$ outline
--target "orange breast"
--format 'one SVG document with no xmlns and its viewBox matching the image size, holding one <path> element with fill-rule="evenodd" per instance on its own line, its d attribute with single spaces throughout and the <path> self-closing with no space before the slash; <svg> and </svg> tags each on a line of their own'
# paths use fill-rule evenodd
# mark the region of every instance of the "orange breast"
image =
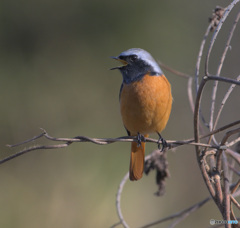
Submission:
<svg viewBox="0 0 240 228">
<path fill-rule="evenodd" d="M 122 90 L 120 98 L 120 106 L 122 118 L 125 127 L 130 131 L 131 135 L 136 135 L 138 132 L 142 134 L 146 134 L 156 132 L 161 132 L 165 127 L 168 121 L 170 115 L 172 104 L 171 86 L 168 81 L 164 75 L 160 76 L 155 76 L 145 75 L 141 80 L 128 84 L 124 84 Z"/>
</svg>

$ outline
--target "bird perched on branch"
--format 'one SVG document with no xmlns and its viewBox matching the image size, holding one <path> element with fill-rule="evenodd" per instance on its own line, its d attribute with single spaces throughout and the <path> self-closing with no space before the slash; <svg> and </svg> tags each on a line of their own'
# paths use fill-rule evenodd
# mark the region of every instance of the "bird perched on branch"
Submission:
<svg viewBox="0 0 240 228">
<path fill-rule="evenodd" d="M 148 133 L 157 133 L 159 136 L 159 146 L 162 142 L 162 149 L 167 146 L 166 141 L 161 137 L 160 133 L 165 127 L 168 121 L 170 115 L 172 104 L 171 88 L 170 84 L 157 63 L 147 51 L 139 48 L 133 48 L 123 52 L 118 57 L 111 57 L 119 62 L 123 65 L 111 69 L 119 69 L 123 77 L 123 81 L 121 87 L 119 97 L 122 120 L 129 136 L 137 136 L 138 142 L 132 142 L 130 164 L 129 177 L 131 181 L 137 180 L 141 178 L 143 173 L 144 167 L 145 141 L 145 137 L 148 137 Z"/>
</svg>

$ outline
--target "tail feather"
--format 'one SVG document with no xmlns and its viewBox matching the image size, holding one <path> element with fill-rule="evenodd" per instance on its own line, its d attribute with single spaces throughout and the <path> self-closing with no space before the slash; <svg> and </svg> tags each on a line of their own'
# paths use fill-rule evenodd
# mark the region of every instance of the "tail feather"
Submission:
<svg viewBox="0 0 240 228">
<path fill-rule="evenodd" d="M 131 181 L 138 180 L 142 178 L 144 168 L 145 148 L 145 142 L 141 142 L 141 145 L 138 145 L 138 142 L 132 142 L 131 149 L 130 167 L 129 172 L 129 178 Z M 143 137 L 147 137 L 146 135 Z"/>
</svg>

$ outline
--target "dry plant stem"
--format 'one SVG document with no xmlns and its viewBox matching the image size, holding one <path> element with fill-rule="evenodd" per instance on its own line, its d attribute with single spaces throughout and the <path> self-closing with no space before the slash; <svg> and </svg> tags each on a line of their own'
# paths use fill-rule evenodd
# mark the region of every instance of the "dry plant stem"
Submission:
<svg viewBox="0 0 240 228">
<path fill-rule="evenodd" d="M 227 51 L 229 50 L 230 44 L 231 41 L 238 22 L 240 17 L 240 13 L 238 13 L 236 18 L 234 22 L 228 38 L 219 64 L 216 75 L 219 76 L 221 72 L 224 61 L 226 57 Z M 214 81 L 214 84 L 212 93 L 212 97 L 211 110 L 210 119 L 209 123 L 210 131 L 214 130 L 218 122 L 221 113 L 221 109 L 224 107 L 221 108 L 221 106 L 216 119 L 214 125 L 213 124 L 214 113 L 215 109 L 216 97 L 218 85 L 218 81 Z M 208 143 L 210 143 L 212 138 L 214 139 L 215 143 L 217 142 L 214 136 L 213 136 L 209 139 Z M 237 80 L 239 80 L 238 78 Z M 228 95 L 229 97 L 229 94 Z"/>
<path fill-rule="evenodd" d="M 192 88 L 193 79 L 191 76 L 188 80 L 188 87 L 187 85 L 188 91 L 188 96 L 190 107 L 193 113 L 194 113 L 194 102 Z"/>
<path fill-rule="evenodd" d="M 240 179 L 239 179 L 235 186 L 233 188 L 232 187 L 231 194 L 234 194 L 239 187 L 240 183 Z"/>
<path fill-rule="evenodd" d="M 7 157 L 1 160 L 0 161 L 0 165 L 8 161 L 25 154 L 32 151 L 39 150 L 56 149 L 64 148 L 70 145 L 68 143 L 64 143 L 62 144 L 53 145 L 49 145 L 33 146 L 18 152 L 17 153 Z M 21 142 L 20 144 L 22 144 Z"/>
<path fill-rule="evenodd" d="M 215 181 L 215 190 L 213 187 L 212 183 L 210 182 L 208 173 L 206 169 L 206 166 L 203 159 L 202 155 L 203 151 L 201 151 L 200 147 L 196 145 L 196 150 L 198 162 L 205 182 L 211 195 L 218 206 L 223 215 L 225 214 L 226 217 L 226 210 L 223 211 L 222 206 L 222 201 L 223 201 L 221 185 L 220 181 L 220 177 L 216 176 Z M 208 77 L 205 76 L 200 84 L 196 100 L 194 118 L 194 130 L 195 142 L 198 143 L 200 139 L 199 134 L 199 112 L 201 100 L 202 93 L 205 85 L 207 81 Z M 220 144 L 222 145 L 226 144 L 224 143 L 225 144 Z M 220 173 L 216 174 L 219 175 L 219 174 Z"/>
<path fill-rule="evenodd" d="M 129 173 L 126 173 L 122 180 L 121 181 L 117 192 L 116 199 L 116 208 L 118 216 L 120 220 L 117 224 L 111 227 L 112 228 L 120 224 L 121 224 L 126 228 L 128 228 L 129 227 L 125 220 L 124 219 L 123 214 L 122 216 L 121 205 L 121 197 L 124 186 L 129 178 Z M 147 155 L 145 158 L 145 161 L 149 159 L 151 155 Z"/>
<path fill-rule="evenodd" d="M 209 197 L 208 197 L 203 200 L 195 204 L 188 208 L 176 213 L 166 217 L 150 223 L 140 227 L 142 228 L 146 228 L 154 226 L 161 223 L 166 222 L 170 220 L 177 219 L 168 227 L 174 227 L 180 222 L 183 220 L 193 212 L 200 208 L 202 206 L 210 200 L 213 198 Z M 117 212 L 120 220 L 121 221 L 112 226 L 112 228 L 117 226 L 121 224 L 125 227 L 127 227 L 127 224 L 122 215 L 120 203 L 121 199 L 122 191 L 128 179 L 128 173 L 127 173 L 122 180 L 119 186 L 116 198 L 116 204 Z M 240 191 L 236 192 L 240 184 L 240 179 L 234 186 L 232 189 L 231 194 L 231 198 L 235 199 L 233 198 L 240 195 Z M 151 156 L 149 155 L 145 157 L 145 161 L 146 160 Z M 124 224 L 121 222 L 124 221 Z"/>
<path fill-rule="evenodd" d="M 119 219 L 120 219 L 120 222 L 118 222 L 124 226 L 124 228 L 128 228 L 129 227 L 125 220 L 124 219 L 123 214 L 122 216 L 121 205 L 121 197 L 124 186 L 129 177 L 129 173 L 127 173 L 122 180 L 119 186 L 116 199 L 116 207 Z"/>
<path fill-rule="evenodd" d="M 214 182 L 215 190 L 213 187 L 212 183 L 210 182 L 208 173 L 202 156 L 205 152 L 204 150 L 202 151 L 199 146 L 196 146 L 196 150 L 198 162 L 205 182 L 210 193 L 216 203 L 224 218 L 229 218 L 230 220 L 230 202 L 229 198 L 228 189 L 229 183 L 227 183 L 226 177 L 225 175 L 224 186 L 224 201 L 223 203 L 223 198 L 221 185 L 220 178 L 219 173 L 220 175 L 220 171 L 221 163 L 220 165 L 221 152 L 222 150 L 219 151 L 217 162 L 218 162 L 217 166 L 217 170 L 218 172 Z M 205 76 L 202 81 L 199 87 L 199 89 L 197 95 L 195 106 L 194 121 L 194 130 L 195 142 L 198 143 L 200 142 L 199 131 L 199 114 L 201 99 L 203 91 L 205 85 L 208 80 L 208 76 Z M 221 145 L 225 145 L 227 138 L 234 133 L 235 133 L 235 130 L 228 132 L 222 141 Z M 224 164 L 226 171 L 226 164 Z M 226 227 L 230 227 L 227 224 Z"/>
<path fill-rule="evenodd" d="M 236 163 L 235 159 L 231 159 L 231 161 L 229 158 L 228 168 L 229 166 L 229 182 L 232 183 L 233 182 L 233 178 L 234 172 L 230 167 L 235 167 Z M 228 153 L 226 151 L 228 150 L 225 150 L 226 155 Z"/>
<path fill-rule="evenodd" d="M 234 213 L 232 205 L 233 203 L 240 211 L 240 206 L 236 199 L 232 196 L 234 195 L 230 195 L 230 209 L 231 215 L 230 213 L 231 220 L 237 220 L 237 219 Z"/>
<path fill-rule="evenodd" d="M 178 76 L 185 78 L 191 78 L 193 77 L 189 75 L 181 72 L 172 68 L 165 64 L 159 61 L 158 60 L 159 65 L 164 69 Z"/>
<path fill-rule="evenodd" d="M 231 142 L 226 144 L 228 148 L 229 147 L 230 147 L 235 144 L 239 142 L 240 141 L 240 137 L 237 138 Z"/>
<path fill-rule="evenodd" d="M 238 14 L 236 19 L 231 30 L 224 50 L 221 58 L 220 61 L 217 71 L 216 76 L 218 76 L 220 75 L 223 64 L 226 57 L 226 55 L 230 45 L 230 43 L 232 39 L 234 31 L 235 31 L 236 25 L 239 19 L 239 16 L 240 14 Z M 210 126 L 210 131 L 214 130 L 213 121 L 215 108 L 216 98 L 217 91 L 218 85 L 218 81 L 214 81 L 214 84 L 212 94 L 211 112 L 210 117 L 209 128 Z M 216 126 L 218 120 L 217 118 L 214 125 Z"/>
<path fill-rule="evenodd" d="M 224 220 L 230 221 L 230 196 L 229 192 L 230 190 L 230 186 L 228 176 L 229 178 L 228 169 L 228 163 L 225 152 L 223 152 L 222 155 L 223 171 L 224 179 L 223 184 L 224 182 L 224 194 L 223 211 L 223 215 Z M 226 224 L 228 225 L 226 226 L 230 228 L 231 226 L 230 224 Z"/>
<path fill-rule="evenodd" d="M 212 135 L 212 134 L 216 134 L 225 130 L 232 127 L 237 125 L 240 124 L 240 120 L 236 120 L 238 121 L 235 121 L 220 128 L 211 132 L 210 133 L 203 136 L 200 136 L 199 139 L 202 139 Z"/>
<path fill-rule="evenodd" d="M 240 164 L 240 154 L 239 153 L 234 151 L 230 149 L 228 149 L 227 148 L 226 153 L 232 157 L 238 164 L 239 166 Z M 234 167 L 230 167 L 236 174 L 240 176 L 240 172 L 235 168 Z"/>
<path fill-rule="evenodd" d="M 215 80 L 229 83 L 238 85 L 239 87 L 240 85 L 240 81 L 237 80 L 224 77 L 221 76 L 221 77 L 213 75 L 206 76 L 207 78 L 207 80 Z"/>
<path fill-rule="evenodd" d="M 220 174 L 218 173 L 216 173 L 214 177 L 214 181 L 215 193 L 216 194 L 214 199 L 220 211 L 223 213 L 222 208 L 223 198 L 223 194 L 222 190 L 221 181 Z"/>
<path fill-rule="evenodd" d="M 215 31 L 214 32 L 210 45 L 207 56 L 206 60 L 205 69 L 205 75 L 210 76 L 208 70 L 209 59 L 211 52 L 212 49 L 218 34 L 221 29 L 222 25 L 233 8 L 234 6 L 238 1 L 233 1 L 226 9 L 223 16 L 220 21 Z M 219 76 L 228 50 L 230 45 L 231 40 L 236 27 L 236 25 L 239 19 L 240 14 L 238 12 L 238 14 L 231 30 L 222 56 L 218 68 L 217 73 L 217 77 Z M 213 119 L 215 107 L 215 103 L 217 90 L 218 82 L 220 80 L 212 79 L 215 80 L 212 95 L 212 99 L 211 112 L 209 125 L 211 131 L 215 129 L 213 128 L 216 127 L 218 120 L 217 118 L 213 127 Z M 209 139 L 208 143 L 210 143 L 213 136 Z M 211 78 L 213 78 L 212 75 Z M 215 142 L 216 144 L 216 139 Z"/>
<path fill-rule="evenodd" d="M 206 40 L 212 27 L 212 23 L 211 25 L 210 23 L 204 35 L 204 37 L 201 43 L 199 52 L 196 65 L 195 74 L 195 85 L 196 93 L 198 92 L 199 86 L 199 78 L 200 66 L 202 58 L 202 54 L 206 43 Z M 200 108 L 199 113 L 203 124 L 208 127 L 208 123 L 206 122 L 204 117 L 203 116 L 201 112 L 201 110 Z M 199 126 L 202 134 L 203 134 L 204 131 L 202 125 Z"/>
<path fill-rule="evenodd" d="M 240 176 L 240 172 L 234 167 L 236 166 L 229 165 L 229 167 L 232 171 L 234 173 L 239 176 Z"/>
<path fill-rule="evenodd" d="M 203 51 L 206 43 L 206 40 L 208 36 L 212 26 L 210 23 L 204 35 L 204 37 L 201 43 L 199 52 L 196 65 L 195 74 L 195 82 L 196 92 L 198 91 L 199 85 L 199 78 L 200 66 L 202 58 Z"/>
<path fill-rule="evenodd" d="M 240 211 L 240 205 L 235 198 L 231 195 L 230 194 L 230 198 L 231 200 Z"/>
<path fill-rule="evenodd" d="M 151 227 L 156 225 L 173 219 L 178 218 L 174 223 L 170 225 L 170 227 L 174 227 L 175 226 L 181 221 L 191 214 L 193 212 L 200 208 L 202 206 L 209 201 L 212 200 L 212 197 L 208 197 L 203 200 L 195 204 L 188 208 L 176 213 L 166 217 L 140 227 L 141 228 L 146 228 Z M 240 191 L 232 193 L 232 196 L 233 198 L 238 196 L 240 195 Z M 236 186 L 238 183 L 234 186 L 236 187 Z M 240 185 L 240 180 L 239 183 Z"/>
<path fill-rule="evenodd" d="M 237 125 L 240 124 L 240 120 L 238 120 L 236 121 L 231 123 L 224 126 L 209 133 L 205 135 L 201 136 L 199 136 L 199 139 L 203 139 L 210 136 L 214 134 L 216 134 L 225 130 L 232 127 Z M 194 139 L 187 139 L 189 140 L 179 141 L 173 141 L 169 140 L 166 142 L 170 143 L 170 149 L 173 148 L 174 148 L 174 144 L 180 145 L 190 143 L 194 142 Z M 234 140 L 230 143 L 229 143 L 231 146 L 238 142 L 239 140 L 237 139 L 235 140 Z M 214 148 L 219 149 L 223 147 L 221 146 L 212 146 L 208 148 Z M 200 146 L 202 145 L 207 147 L 206 144 L 197 143 L 194 145 Z M 193 145 L 195 144 L 190 144 Z"/>
<path fill-rule="evenodd" d="M 64 148 L 70 145 L 75 142 L 89 142 L 101 145 L 105 145 L 116 142 L 130 142 L 137 141 L 137 138 L 135 137 L 128 136 L 116 138 L 92 138 L 84 136 L 78 136 L 74 138 L 58 138 L 50 136 L 44 129 L 40 129 L 44 132 L 39 135 L 27 140 L 14 145 L 6 145 L 9 147 L 15 147 L 29 143 L 34 141 L 37 139 L 44 137 L 50 141 L 65 142 L 61 144 L 51 145 L 44 145 L 34 146 L 24 149 L 23 150 L 16 153 L 1 160 L 0 161 L 0 165 L 10 160 L 25 154 L 29 152 L 37 150 L 52 149 L 57 149 Z M 196 143 L 195 144 L 194 139 L 190 139 L 186 140 L 180 141 L 167 140 L 168 145 L 170 149 L 175 148 L 179 146 L 186 145 L 192 145 L 218 149 L 222 147 L 206 144 L 200 143 Z M 207 137 L 213 134 L 216 134 L 234 126 L 240 124 L 240 120 L 226 125 L 203 136 L 200 136 L 199 139 L 202 139 Z M 158 140 L 150 138 L 146 138 L 146 142 L 157 143 L 159 143 Z"/>
<path fill-rule="evenodd" d="M 208 50 L 206 59 L 205 64 L 205 75 L 208 76 L 209 76 L 208 68 L 209 64 L 209 60 L 212 49 L 218 35 L 219 31 L 220 31 L 223 24 L 226 19 L 233 8 L 240 0 L 233 0 L 235 1 L 231 1 L 233 2 L 229 4 L 227 8 L 226 8 L 222 18 L 221 19 L 216 29 L 215 30 L 211 40 L 210 45 Z"/>
<path fill-rule="evenodd" d="M 221 145 L 225 145 L 227 141 L 227 139 L 231 136 L 240 132 L 240 128 L 238 128 L 227 132 L 223 138 L 221 142 Z M 217 157 L 217 164 L 216 166 L 219 173 L 221 170 L 221 156 L 223 151 L 221 148 L 218 152 Z"/>
<path fill-rule="evenodd" d="M 176 225 L 181 221 L 191 214 L 193 212 L 200 208 L 202 206 L 210 200 L 211 200 L 211 197 L 209 197 L 199 202 L 188 208 L 174 214 L 161 219 L 151 223 L 145 225 L 140 227 L 141 228 L 146 228 L 151 227 L 164 222 L 177 218 L 180 218 L 174 222 L 170 227 L 174 227 Z"/>
<path fill-rule="evenodd" d="M 199 131 L 199 112 L 202 95 L 203 90 L 205 85 L 207 81 L 207 76 L 205 76 L 202 81 L 199 87 L 197 95 L 195 104 L 194 121 L 194 138 L 196 143 L 198 143 L 200 142 Z M 204 180 L 210 193 L 213 198 L 215 198 L 215 191 L 209 179 L 209 177 L 205 167 L 205 164 L 202 157 L 203 156 L 202 151 L 199 146 L 195 146 L 197 158 L 198 163 Z"/>
<path fill-rule="evenodd" d="M 232 84 L 225 95 L 221 103 L 219 110 L 217 114 L 213 128 L 213 130 L 215 129 L 220 118 L 220 116 L 224 107 L 225 104 L 229 97 L 236 85 L 237 84 Z M 237 78 L 238 81 L 240 81 L 240 74 Z M 209 143 L 211 142 L 209 139 Z M 211 140 L 211 137 L 210 138 Z"/>
<path fill-rule="evenodd" d="M 45 134 L 45 132 L 42 128 L 40 129 L 44 131 L 40 134 L 41 135 L 35 136 L 32 138 L 19 143 L 18 144 L 10 145 L 9 144 L 5 146 L 12 147 L 16 147 L 21 145 L 26 144 L 30 142 L 34 141 L 39 138 L 43 137 Z"/>
<path fill-rule="evenodd" d="M 217 75 L 220 75 L 223 65 L 224 61 L 226 57 L 227 52 L 229 49 L 231 40 L 232 40 L 233 35 L 236 28 L 236 26 L 240 18 L 240 13 L 238 13 L 232 27 L 231 32 L 230 30 L 229 36 L 226 43 L 225 48 L 220 61 L 217 72 Z"/>
</svg>

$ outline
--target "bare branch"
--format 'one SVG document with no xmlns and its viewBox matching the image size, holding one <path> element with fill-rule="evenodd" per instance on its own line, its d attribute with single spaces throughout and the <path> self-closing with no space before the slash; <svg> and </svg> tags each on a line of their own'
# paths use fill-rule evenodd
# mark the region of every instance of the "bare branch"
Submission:
<svg viewBox="0 0 240 228">
<path fill-rule="evenodd" d="M 232 0 L 232 4 L 231 2 L 227 8 L 226 8 L 224 13 L 216 29 L 215 30 L 211 40 L 207 55 L 205 65 L 205 75 L 209 76 L 208 68 L 210 55 L 214 44 L 218 35 L 219 31 L 220 31 L 223 24 L 226 19 L 231 11 L 234 7 L 239 1 L 240 0 L 234 0 L 233 2 Z"/>
<path fill-rule="evenodd" d="M 233 130 L 232 130 L 226 133 L 221 142 L 221 145 L 225 145 L 227 141 L 227 139 L 231 136 L 240 132 L 240 128 L 238 128 Z M 218 152 L 217 159 L 217 169 L 220 173 L 221 167 L 221 156 L 223 151 L 221 148 Z"/>
<path fill-rule="evenodd" d="M 178 76 L 185 78 L 191 78 L 193 77 L 189 75 L 181 72 L 172 68 L 169 66 L 159 61 L 158 60 L 159 65 L 164 69 Z"/>
<path fill-rule="evenodd" d="M 224 179 L 223 184 L 224 182 L 224 193 L 223 212 L 224 217 L 223 218 L 228 221 L 230 220 L 230 193 L 229 195 L 230 188 L 229 179 L 228 167 L 227 163 L 228 163 L 225 152 L 223 152 L 222 155 L 223 171 Z M 228 225 L 226 226 L 230 228 L 231 226 L 230 224 L 226 224 Z"/>
<path fill-rule="evenodd" d="M 129 227 L 125 220 L 124 219 L 123 214 L 122 216 L 121 205 L 121 195 L 125 184 L 129 177 L 129 173 L 127 173 L 122 180 L 119 186 L 116 198 L 116 205 L 118 216 L 120 220 L 120 222 L 118 222 L 124 226 L 124 228 L 128 228 Z"/>
<path fill-rule="evenodd" d="M 213 130 L 216 128 L 216 127 L 220 118 L 220 116 L 222 112 L 224 106 L 229 97 L 236 85 L 237 84 L 232 84 L 229 88 L 223 99 L 221 103 L 221 105 L 218 112 L 214 123 L 212 131 Z M 240 74 L 237 78 L 237 81 L 240 81 Z M 211 136 L 209 141 L 210 143 L 211 138 Z"/>
<path fill-rule="evenodd" d="M 196 65 L 195 74 L 195 84 L 196 92 L 198 91 L 199 85 L 199 78 L 200 66 L 202 58 L 203 51 L 206 43 L 206 40 L 208 36 L 212 26 L 210 23 L 204 35 L 204 37 L 201 43 L 199 52 Z"/>
<path fill-rule="evenodd" d="M 194 103 L 193 94 L 192 87 L 193 79 L 191 76 L 188 80 L 188 87 L 187 85 L 188 96 L 190 107 L 193 113 L 194 113 Z"/>
<path fill-rule="evenodd" d="M 211 75 L 210 75 L 206 77 L 208 78 L 206 79 L 211 80 L 215 80 L 224 82 L 238 85 L 239 86 L 240 85 L 240 81 L 228 78 L 222 77 Z"/>
<path fill-rule="evenodd" d="M 48 134 L 46 130 L 42 129 L 43 133 L 39 134 L 39 135 L 32 138 L 16 144 L 12 145 L 6 145 L 11 148 L 20 146 L 37 140 L 38 139 L 44 137 L 50 141 L 65 142 L 61 144 L 49 145 L 37 145 L 26 148 L 16 153 L 1 160 L 0 161 L 0 165 L 8 161 L 25 154 L 32 151 L 38 150 L 57 149 L 64 148 L 71 145 L 72 143 L 81 142 L 89 142 L 101 145 L 105 145 L 117 142 L 130 142 L 137 141 L 137 137 L 133 136 L 127 136 L 115 138 L 92 138 L 84 136 L 77 136 L 73 138 L 59 138 L 53 137 Z M 178 141 L 171 140 L 167 140 L 168 148 L 171 149 L 179 146 L 186 145 L 191 145 L 217 149 L 221 148 L 221 147 L 213 145 L 201 143 L 200 142 L 198 143 L 194 142 L 194 139 L 190 139 L 186 140 Z M 239 120 L 224 126 L 206 135 L 202 136 L 200 136 L 200 139 L 205 138 L 213 134 L 216 134 L 234 126 L 240 124 L 240 120 Z M 145 138 L 146 142 L 154 143 L 158 144 L 159 143 L 157 139 L 147 138 Z"/>
<path fill-rule="evenodd" d="M 221 72 L 225 58 L 226 58 L 227 51 L 229 50 L 230 43 L 232 39 L 237 23 L 240 17 L 240 13 L 238 13 L 236 18 L 234 22 L 228 38 L 221 58 L 220 61 L 217 71 L 216 75 L 219 76 Z M 215 107 L 216 100 L 218 85 L 219 80 L 215 80 L 214 83 L 212 91 L 212 96 L 211 111 L 209 125 L 209 127 L 211 131 L 215 129 L 217 122 L 218 124 L 218 119 L 219 118 L 221 111 L 218 112 L 218 116 L 219 115 L 216 119 L 214 124 L 213 126 L 213 122 Z M 213 137 L 215 141 L 216 142 L 215 138 Z M 211 136 L 210 139 L 211 141 Z M 235 87 L 235 84 L 234 85 Z"/>
<path fill-rule="evenodd" d="M 235 198 L 231 195 L 230 194 L 230 198 L 231 200 L 240 211 L 240 205 Z"/>
<path fill-rule="evenodd" d="M 164 222 L 177 218 L 179 218 L 179 220 L 175 220 L 176 224 L 174 223 L 171 227 L 175 226 L 178 223 L 184 219 L 188 216 L 193 212 L 200 208 L 202 206 L 210 200 L 211 200 L 211 197 L 209 197 L 205 199 L 182 211 L 178 212 L 174 214 L 161 219 L 151 223 L 145 225 L 139 228 L 147 228 Z"/>
</svg>

